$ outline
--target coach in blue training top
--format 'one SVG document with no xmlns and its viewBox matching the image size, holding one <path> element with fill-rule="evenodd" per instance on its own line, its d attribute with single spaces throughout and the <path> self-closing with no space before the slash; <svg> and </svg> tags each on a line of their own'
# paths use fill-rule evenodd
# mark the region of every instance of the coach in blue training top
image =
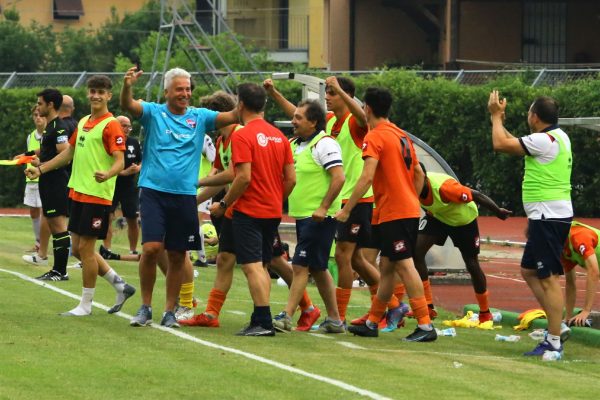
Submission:
<svg viewBox="0 0 600 400">
<path fill-rule="evenodd" d="M 135 118 L 140 118 L 145 134 L 143 153 L 144 161 L 139 178 L 143 252 L 140 262 L 139 270 L 143 304 L 131 322 L 132 326 L 150 325 L 152 318 L 151 302 L 156 273 L 156 264 L 158 256 L 163 249 L 167 251 L 169 263 L 166 281 L 166 303 L 161 325 L 169 327 L 178 327 L 173 311 L 180 288 L 186 250 L 199 248 L 199 224 L 196 209 L 196 194 L 199 165 L 205 133 L 238 122 L 236 111 L 218 113 L 207 109 L 190 107 L 191 93 L 191 75 L 181 68 L 170 69 L 164 76 L 164 89 L 165 104 L 160 104 L 133 100 L 132 87 L 143 72 L 134 67 L 128 70 L 125 76 L 120 98 L 121 107 Z"/>
</svg>

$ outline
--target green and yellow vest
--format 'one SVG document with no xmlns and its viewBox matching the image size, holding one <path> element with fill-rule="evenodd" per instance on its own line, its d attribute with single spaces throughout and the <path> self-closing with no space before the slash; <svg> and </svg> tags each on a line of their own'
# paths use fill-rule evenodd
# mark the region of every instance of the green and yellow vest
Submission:
<svg viewBox="0 0 600 400">
<path fill-rule="evenodd" d="M 455 179 L 450 176 L 442 173 L 428 172 L 427 177 L 430 183 L 433 199 L 432 204 L 428 206 L 421 203 L 421 206 L 437 219 L 446 224 L 454 227 L 467 225 L 477 218 L 478 214 L 478 210 L 474 201 L 467 203 L 462 203 L 444 202 L 441 197 L 440 189 L 444 182 L 450 179 Z"/>
<path fill-rule="evenodd" d="M 40 148 L 40 141 L 36 137 L 37 130 L 35 128 L 31 133 L 28 138 L 27 145 L 27 152 L 36 150 Z M 26 178 L 26 182 L 30 183 L 39 182 L 39 176 L 38 178 L 32 179 Z M 32 167 L 32 163 L 27 163 L 26 169 L 27 168 Z"/>
<path fill-rule="evenodd" d="M 580 266 L 585 268 L 585 261 L 582 255 L 580 254 L 579 249 L 574 249 L 572 245 L 571 238 L 571 233 L 569 232 L 567 243 L 568 247 L 570 251 L 570 256 L 564 255 L 566 259 L 574 262 Z M 575 221 L 573 221 L 571 225 L 574 226 L 579 226 L 584 227 L 591 230 L 597 234 L 600 239 L 600 230 L 585 224 Z M 600 260 L 600 242 L 595 249 L 595 253 L 598 260 Z"/>
</svg>

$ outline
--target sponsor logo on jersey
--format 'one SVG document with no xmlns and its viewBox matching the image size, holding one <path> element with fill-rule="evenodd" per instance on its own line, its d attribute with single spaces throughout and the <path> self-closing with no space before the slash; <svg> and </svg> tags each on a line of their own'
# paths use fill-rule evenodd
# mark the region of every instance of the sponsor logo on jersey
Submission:
<svg viewBox="0 0 600 400">
<path fill-rule="evenodd" d="M 581 255 L 585 255 L 584 254 L 586 250 L 586 248 L 585 244 L 581 244 L 579 247 L 579 252 Z"/>
<path fill-rule="evenodd" d="M 119 145 L 123 144 L 124 140 L 123 141 L 123 137 L 119 136 L 116 139 L 116 144 Z"/>
<path fill-rule="evenodd" d="M 461 196 L 461 200 L 465 202 L 468 200 L 468 195 L 466 193 L 462 193 Z"/>
<path fill-rule="evenodd" d="M 269 141 L 271 141 L 275 143 L 282 143 L 283 141 L 281 137 L 273 136 L 267 136 L 263 133 L 258 133 L 257 136 L 257 140 L 258 144 L 262 147 L 266 147 L 269 143 Z"/>
<path fill-rule="evenodd" d="M 128 147 L 127 145 L 127 150 L 132 153 L 135 151 L 135 147 L 133 145 L 129 145 Z"/>
<path fill-rule="evenodd" d="M 186 118 L 186 123 L 189 127 L 194 128 L 196 127 L 196 121 L 193 119 L 188 118 L 187 120 Z"/>
<path fill-rule="evenodd" d="M 363 142 L 362 147 L 363 152 L 365 150 L 366 150 L 368 146 L 367 142 Z"/>
<path fill-rule="evenodd" d="M 95 229 L 101 229 L 102 225 L 102 219 L 100 218 L 93 218 L 92 221 L 92 228 Z"/>
<path fill-rule="evenodd" d="M 194 235 L 190 235 L 188 238 L 188 242 L 191 243 L 193 243 L 195 241 L 195 237 Z"/>
</svg>

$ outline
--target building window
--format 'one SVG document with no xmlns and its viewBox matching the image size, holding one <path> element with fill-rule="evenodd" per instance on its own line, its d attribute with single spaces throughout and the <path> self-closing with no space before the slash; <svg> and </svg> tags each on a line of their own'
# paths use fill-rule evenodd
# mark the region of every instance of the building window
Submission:
<svg viewBox="0 0 600 400">
<path fill-rule="evenodd" d="M 523 61 L 530 63 L 549 64 L 566 63 L 566 20 L 567 8 L 566 1 L 542 1 L 524 0 L 523 5 L 523 47 L 522 49 Z"/>
<path fill-rule="evenodd" d="M 61 20 L 78 20 L 80 16 L 84 15 L 83 9 L 82 0 L 53 0 L 53 13 L 54 19 Z"/>
</svg>

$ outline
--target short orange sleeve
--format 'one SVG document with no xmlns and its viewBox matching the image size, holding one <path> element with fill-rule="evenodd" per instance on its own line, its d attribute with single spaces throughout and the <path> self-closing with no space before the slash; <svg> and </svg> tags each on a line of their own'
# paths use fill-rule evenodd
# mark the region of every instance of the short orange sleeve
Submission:
<svg viewBox="0 0 600 400">
<path fill-rule="evenodd" d="M 454 179 L 448 179 L 441 185 L 440 190 L 440 194 L 443 201 L 447 203 L 449 202 L 456 203 L 466 203 L 471 202 L 473 198 L 471 189 L 467 187 L 462 185 Z"/>
<path fill-rule="evenodd" d="M 595 249 L 598 244 L 598 238 L 597 234 L 593 231 L 584 227 L 580 226 L 572 226 L 570 234 L 570 239 L 572 247 L 577 252 L 582 256 L 584 260 L 591 256 L 591 255 L 595 254 Z"/>
<path fill-rule="evenodd" d="M 69 144 L 73 147 L 75 147 L 77 139 L 78 129 L 76 128 L 74 132 L 72 134 L 69 139 Z"/>
<path fill-rule="evenodd" d="M 116 151 L 125 151 L 126 147 L 125 144 L 126 140 L 120 124 L 117 120 L 113 120 L 107 124 L 103 132 L 103 141 L 104 147 L 107 153 L 111 154 Z"/>
<path fill-rule="evenodd" d="M 378 160 L 380 159 L 380 153 L 383 147 L 382 139 L 377 135 L 377 132 L 369 132 L 365 137 L 364 141 L 362 145 L 362 158 L 364 159 L 368 157 L 374 158 Z"/>
<path fill-rule="evenodd" d="M 368 132 L 368 126 L 361 127 L 358 123 L 356 118 L 352 114 L 349 119 L 349 127 L 352 139 L 357 147 L 361 148 L 365 137 Z"/>
</svg>

